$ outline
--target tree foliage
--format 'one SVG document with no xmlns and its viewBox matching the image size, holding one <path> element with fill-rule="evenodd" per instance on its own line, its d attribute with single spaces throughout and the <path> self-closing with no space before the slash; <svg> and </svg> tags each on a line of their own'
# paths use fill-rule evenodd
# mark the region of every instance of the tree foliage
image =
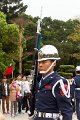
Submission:
<svg viewBox="0 0 80 120">
<path fill-rule="evenodd" d="M 27 5 L 23 5 L 23 4 L 22 0 L 2 0 L 0 3 L 0 11 L 4 12 L 4 15 L 5 13 L 7 17 L 6 18 L 9 23 L 13 18 L 19 17 L 18 16 L 18 15 L 26 11 Z"/>
<path fill-rule="evenodd" d="M 5 17 L 4 13 L 0 12 L 0 65 L 1 65 L 0 69 L 0 73 L 3 73 L 6 67 L 10 65 L 11 62 L 12 64 L 13 57 L 12 59 L 11 54 L 14 54 L 15 50 L 16 52 L 17 47 L 15 43 L 16 40 L 17 42 L 18 38 L 18 34 L 19 30 L 17 26 L 14 24 L 7 24 L 6 19 L 6 15 Z M 14 62 L 13 63 L 14 65 Z"/>
<path fill-rule="evenodd" d="M 77 61 L 77 63 L 80 59 L 80 21 L 76 20 L 76 23 L 74 28 L 74 32 L 71 33 L 68 37 L 68 38 L 73 44 L 73 50 L 72 57 L 76 59 Z"/>
<path fill-rule="evenodd" d="M 76 59 L 80 59 L 79 54 L 80 45 L 78 44 L 80 44 L 79 41 L 80 40 L 79 37 L 80 35 L 78 34 L 80 30 L 79 27 L 80 24 L 79 21 L 75 20 L 69 20 L 65 22 L 63 21 L 57 20 L 53 20 L 49 17 L 50 18 L 44 17 L 42 23 L 43 23 L 42 28 L 43 38 L 42 36 L 43 40 L 43 44 L 51 44 L 57 47 L 57 48 L 62 59 L 62 64 L 77 64 L 77 63 Z M 77 37 L 76 42 L 72 40 L 71 41 L 71 36 L 73 39 L 76 35 Z M 78 52 L 77 57 L 75 53 Z M 76 27 L 76 26 L 78 26 L 77 30 Z"/>
<path fill-rule="evenodd" d="M 27 61 L 30 61 L 28 60 L 32 61 L 32 54 L 34 49 L 36 36 L 37 21 L 39 17 L 32 18 L 34 17 L 27 15 L 23 13 L 19 14 L 17 18 L 12 21 L 13 22 L 16 24 L 7 24 L 6 19 L 6 15 L 3 15 L 3 13 L 0 13 L 1 18 L 0 21 L 0 45 L 1 49 L 0 49 L 2 57 L 4 55 L 5 55 L 9 58 L 13 59 L 16 63 L 18 62 L 19 58 L 19 34 L 21 29 L 22 31 L 22 43 L 23 54 L 22 59 L 23 63 L 24 71 L 26 70 L 26 66 L 28 66 Z M 58 48 L 59 54 L 60 56 L 62 60 L 61 59 L 61 64 L 71 64 L 77 66 L 75 65 L 79 64 L 80 58 L 80 22 L 77 20 L 69 20 L 65 22 L 66 21 L 55 20 L 57 19 L 52 20 L 51 17 L 44 17 L 42 21 L 42 31 L 41 29 L 42 35 L 41 46 L 42 46 L 46 44 L 51 44 Z M 31 66 L 30 64 L 29 68 L 29 70 Z M 15 1 L 13 0 L 10 2 Z M 31 62 L 29 63 L 33 64 Z M 15 0 L 17 1 L 19 0 Z"/>
</svg>

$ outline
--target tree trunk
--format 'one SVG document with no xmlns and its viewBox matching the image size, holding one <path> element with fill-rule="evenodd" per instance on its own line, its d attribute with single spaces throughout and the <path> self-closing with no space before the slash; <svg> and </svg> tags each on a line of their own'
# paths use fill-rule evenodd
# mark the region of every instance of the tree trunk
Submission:
<svg viewBox="0 0 80 120">
<path fill-rule="evenodd" d="M 19 73 L 22 74 L 22 48 L 23 50 L 22 45 L 22 30 L 20 30 L 19 39 Z"/>
</svg>

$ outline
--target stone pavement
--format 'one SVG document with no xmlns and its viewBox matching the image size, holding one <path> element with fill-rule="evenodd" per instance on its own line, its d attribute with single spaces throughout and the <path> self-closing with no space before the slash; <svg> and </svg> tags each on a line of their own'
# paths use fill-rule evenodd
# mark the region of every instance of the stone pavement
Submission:
<svg viewBox="0 0 80 120">
<path fill-rule="evenodd" d="M 5 116 L 5 120 L 30 120 L 30 119 L 27 114 L 28 113 L 23 113 L 25 114 L 21 114 L 15 117 L 11 117 L 10 114 L 3 115 Z M 77 120 L 76 115 L 75 113 L 73 116 L 73 119 L 71 120 Z"/>
<path fill-rule="evenodd" d="M 22 114 L 15 116 L 17 117 L 11 117 L 10 114 L 8 114 L 4 115 L 5 119 L 6 120 L 29 120 L 27 113 L 23 114 Z"/>
</svg>

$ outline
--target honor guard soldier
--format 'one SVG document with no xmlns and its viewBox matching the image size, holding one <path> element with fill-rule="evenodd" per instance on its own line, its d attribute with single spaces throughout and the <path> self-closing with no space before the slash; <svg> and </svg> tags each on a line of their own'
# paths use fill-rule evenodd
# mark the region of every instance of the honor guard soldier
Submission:
<svg viewBox="0 0 80 120">
<path fill-rule="evenodd" d="M 72 94 L 73 98 L 74 100 L 75 98 L 75 107 L 77 115 L 77 119 L 80 120 L 80 66 L 77 66 L 75 70 L 76 76 L 72 78 L 72 82 L 73 80 L 72 85 L 72 89 L 73 87 L 72 91 L 73 95 Z"/>
<path fill-rule="evenodd" d="M 44 46 L 39 50 L 38 55 L 38 69 L 39 73 L 43 76 L 41 78 L 37 79 L 36 87 L 35 98 L 35 108 L 33 120 L 60 120 L 60 115 L 62 115 L 62 120 L 72 120 L 72 107 L 70 99 L 70 87 L 69 83 L 65 78 L 61 77 L 58 73 L 54 71 L 54 67 L 56 66 L 56 61 L 60 59 L 60 57 L 59 57 L 57 49 L 52 45 L 46 45 Z"/>
</svg>

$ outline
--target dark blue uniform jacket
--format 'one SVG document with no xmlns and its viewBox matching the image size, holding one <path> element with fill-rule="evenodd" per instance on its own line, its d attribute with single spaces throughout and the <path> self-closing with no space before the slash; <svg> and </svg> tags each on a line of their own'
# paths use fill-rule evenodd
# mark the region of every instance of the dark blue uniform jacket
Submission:
<svg viewBox="0 0 80 120">
<path fill-rule="evenodd" d="M 75 93 L 75 98 L 80 99 L 80 75 L 75 75 L 77 76 L 73 77 L 73 82 L 71 88 L 72 86 L 71 92 L 72 90 L 72 95 L 74 98 L 73 94 L 74 96 L 74 91 Z"/>
<path fill-rule="evenodd" d="M 37 80 L 36 89 L 36 93 L 35 97 L 36 101 L 35 106 L 35 110 L 37 111 L 49 113 L 58 113 L 60 112 L 62 114 L 63 118 L 63 120 L 72 120 L 72 109 L 71 102 L 70 98 L 67 98 L 63 93 L 61 89 L 61 88 L 60 84 L 57 84 L 54 91 L 55 95 L 55 98 L 54 95 L 52 93 L 52 88 L 56 82 L 60 80 L 61 78 L 65 86 L 66 85 L 67 87 L 67 80 L 66 80 L 59 75 L 58 76 L 57 72 L 54 72 L 48 76 L 43 80 L 41 82 L 41 86 L 39 86 L 39 84 L 40 80 Z"/>
</svg>

